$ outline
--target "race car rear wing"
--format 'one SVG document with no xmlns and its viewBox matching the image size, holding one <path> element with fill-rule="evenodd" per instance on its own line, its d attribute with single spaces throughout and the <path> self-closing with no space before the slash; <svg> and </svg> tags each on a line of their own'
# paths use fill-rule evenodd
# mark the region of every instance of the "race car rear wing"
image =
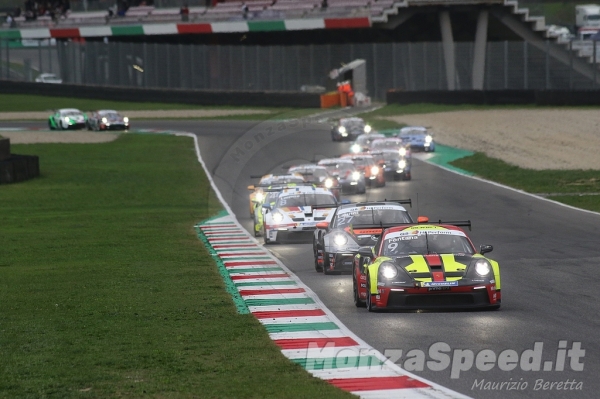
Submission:
<svg viewBox="0 0 600 399">
<path fill-rule="evenodd" d="M 433 221 L 426 221 L 422 223 L 432 224 L 449 225 L 460 227 L 468 227 L 471 232 L 471 229 L 472 225 L 470 220 L 462 221 L 446 221 L 438 220 L 437 222 Z"/>
<path fill-rule="evenodd" d="M 391 200 L 383 199 L 385 200 L 374 201 L 362 202 L 350 203 L 350 205 L 359 205 L 363 206 L 376 205 L 380 204 L 382 202 L 394 202 L 402 205 L 407 204 L 411 206 L 412 209 L 412 203 L 411 199 L 407 199 Z"/>
</svg>

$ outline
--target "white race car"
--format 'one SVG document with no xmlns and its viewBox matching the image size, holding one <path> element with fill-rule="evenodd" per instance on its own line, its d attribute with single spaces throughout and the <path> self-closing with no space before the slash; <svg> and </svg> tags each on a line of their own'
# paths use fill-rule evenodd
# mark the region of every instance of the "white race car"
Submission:
<svg viewBox="0 0 600 399">
<path fill-rule="evenodd" d="M 311 186 L 299 186 L 297 187 L 283 189 L 277 198 L 275 205 L 264 204 L 264 221 L 263 236 L 265 244 L 286 240 L 311 242 L 317 222 L 330 222 L 336 208 L 338 204 L 333 194 L 328 189 Z"/>
<path fill-rule="evenodd" d="M 87 120 L 87 116 L 83 112 L 78 109 L 70 108 L 65 109 L 59 109 L 53 114 L 49 116 L 48 123 L 50 130 L 58 130 L 77 129 L 81 129 L 86 128 Z"/>
</svg>

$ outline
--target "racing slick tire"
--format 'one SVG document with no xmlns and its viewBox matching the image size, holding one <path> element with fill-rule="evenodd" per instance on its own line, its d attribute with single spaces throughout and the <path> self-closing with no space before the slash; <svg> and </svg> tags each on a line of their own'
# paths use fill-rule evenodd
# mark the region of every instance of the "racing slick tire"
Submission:
<svg viewBox="0 0 600 399">
<path fill-rule="evenodd" d="M 322 270 L 324 275 L 329 275 L 332 273 L 328 271 L 329 265 L 330 265 L 328 256 L 326 252 L 324 250 L 323 253 L 323 261 Z"/>
<path fill-rule="evenodd" d="M 50 130 L 55 130 L 55 127 L 53 127 L 51 122 L 52 121 L 48 120 L 48 126 Z"/>
<path fill-rule="evenodd" d="M 373 303 L 373 299 L 370 290 L 370 278 L 368 274 L 366 276 L 366 289 L 367 293 L 366 294 L 366 307 L 369 312 L 377 312 L 376 308 Z"/>
<path fill-rule="evenodd" d="M 319 266 L 317 256 L 315 253 L 314 262 L 316 272 L 320 272 L 319 273 L 323 272 L 323 268 L 320 264 Z"/>
<path fill-rule="evenodd" d="M 263 228 L 263 240 L 265 245 L 267 245 L 271 244 L 271 242 L 268 238 L 266 230 L 266 228 Z"/>
<path fill-rule="evenodd" d="M 365 184 L 361 185 L 363 186 L 357 185 L 356 192 L 356 194 L 365 194 L 366 192 L 366 186 Z"/>
<path fill-rule="evenodd" d="M 358 288 L 358 284 L 357 279 L 356 270 L 357 269 L 353 268 L 353 292 L 354 302 L 356 307 L 366 307 L 366 305 L 365 301 L 361 300 L 359 295 Z"/>
</svg>

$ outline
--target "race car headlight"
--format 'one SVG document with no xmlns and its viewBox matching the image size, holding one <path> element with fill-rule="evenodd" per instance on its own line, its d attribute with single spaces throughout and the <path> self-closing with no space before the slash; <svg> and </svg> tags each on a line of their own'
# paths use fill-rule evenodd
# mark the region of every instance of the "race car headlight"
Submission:
<svg viewBox="0 0 600 399">
<path fill-rule="evenodd" d="M 360 172 L 356 171 L 354 171 L 351 176 L 353 178 L 351 179 L 357 181 L 359 180 L 361 176 Z"/>
<path fill-rule="evenodd" d="M 346 133 L 346 128 L 344 126 L 340 126 L 338 129 L 338 132 L 342 134 Z"/>
<path fill-rule="evenodd" d="M 329 188 L 333 187 L 333 179 L 329 178 L 326 178 L 324 182 L 324 186 L 327 188 Z"/>
<path fill-rule="evenodd" d="M 262 202 L 264 198 L 264 194 L 262 192 L 258 192 L 255 197 L 255 201 L 260 202 Z"/>
<path fill-rule="evenodd" d="M 108 121 L 109 120 L 105 117 L 103 117 L 101 121 L 104 123 L 107 123 Z"/>
<path fill-rule="evenodd" d="M 406 161 L 404 160 L 399 160 L 398 163 L 398 168 L 403 169 L 406 167 Z"/>
<path fill-rule="evenodd" d="M 425 138 L 425 142 L 427 143 L 431 143 L 432 141 L 432 137 L 431 135 L 427 135 Z"/>
<path fill-rule="evenodd" d="M 283 215 L 281 213 L 275 212 L 274 212 L 272 216 L 273 222 L 276 223 L 281 223 L 283 220 Z"/>
<path fill-rule="evenodd" d="M 383 263 L 380 267 L 379 269 L 380 273 L 383 277 L 387 279 L 391 279 L 395 278 L 398 274 L 398 270 L 397 269 L 393 264 L 389 263 Z"/>
<path fill-rule="evenodd" d="M 333 238 L 333 242 L 338 246 L 344 246 L 348 242 L 348 238 L 343 234 L 336 234 Z"/>
<path fill-rule="evenodd" d="M 70 118 L 68 117 L 64 117 L 64 121 L 68 123 L 70 122 Z"/>
<path fill-rule="evenodd" d="M 128 123 L 129 122 L 129 118 L 128 117 L 124 117 L 123 119 L 124 123 Z"/>
<path fill-rule="evenodd" d="M 355 145 L 352 145 L 350 149 L 352 153 L 357 153 L 361 152 L 361 146 L 357 144 L 353 144 Z"/>
<path fill-rule="evenodd" d="M 372 131 L 372 127 L 369 125 L 365 125 L 364 128 L 364 132 L 366 133 L 370 133 Z"/>
<path fill-rule="evenodd" d="M 481 259 L 476 261 L 475 266 L 475 272 L 481 276 L 485 276 L 491 273 L 491 268 L 489 262 L 485 260 Z"/>
<path fill-rule="evenodd" d="M 403 147 L 399 149 L 399 155 L 401 156 L 405 156 L 407 152 L 406 150 L 407 149 Z"/>
<path fill-rule="evenodd" d="M 379 167 L 375 166 L 374 165 L 371 169 L 371 174 L 373 175 L 377 175 L 379 172 Z"/>
</svg>

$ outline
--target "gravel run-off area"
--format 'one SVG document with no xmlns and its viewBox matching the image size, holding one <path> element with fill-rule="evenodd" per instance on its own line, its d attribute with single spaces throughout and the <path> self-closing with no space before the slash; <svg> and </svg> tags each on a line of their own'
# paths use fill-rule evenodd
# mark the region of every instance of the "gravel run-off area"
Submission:
<svg viewBox="0 0 600 399">
<path fill-rule="evenodd" d="M 409 125 L 427 126 L 432 133 L 436 142 L 445 145 L 483 153 L 490 157 L 503 160 L 508 163 L 529 169 L 587 169 L 600 170 L 600 111 L 591 109 L 587 110 L 560 108 L 549 109 L 461 111 L 408 115 L 384 118 Z"/>
</svg>

